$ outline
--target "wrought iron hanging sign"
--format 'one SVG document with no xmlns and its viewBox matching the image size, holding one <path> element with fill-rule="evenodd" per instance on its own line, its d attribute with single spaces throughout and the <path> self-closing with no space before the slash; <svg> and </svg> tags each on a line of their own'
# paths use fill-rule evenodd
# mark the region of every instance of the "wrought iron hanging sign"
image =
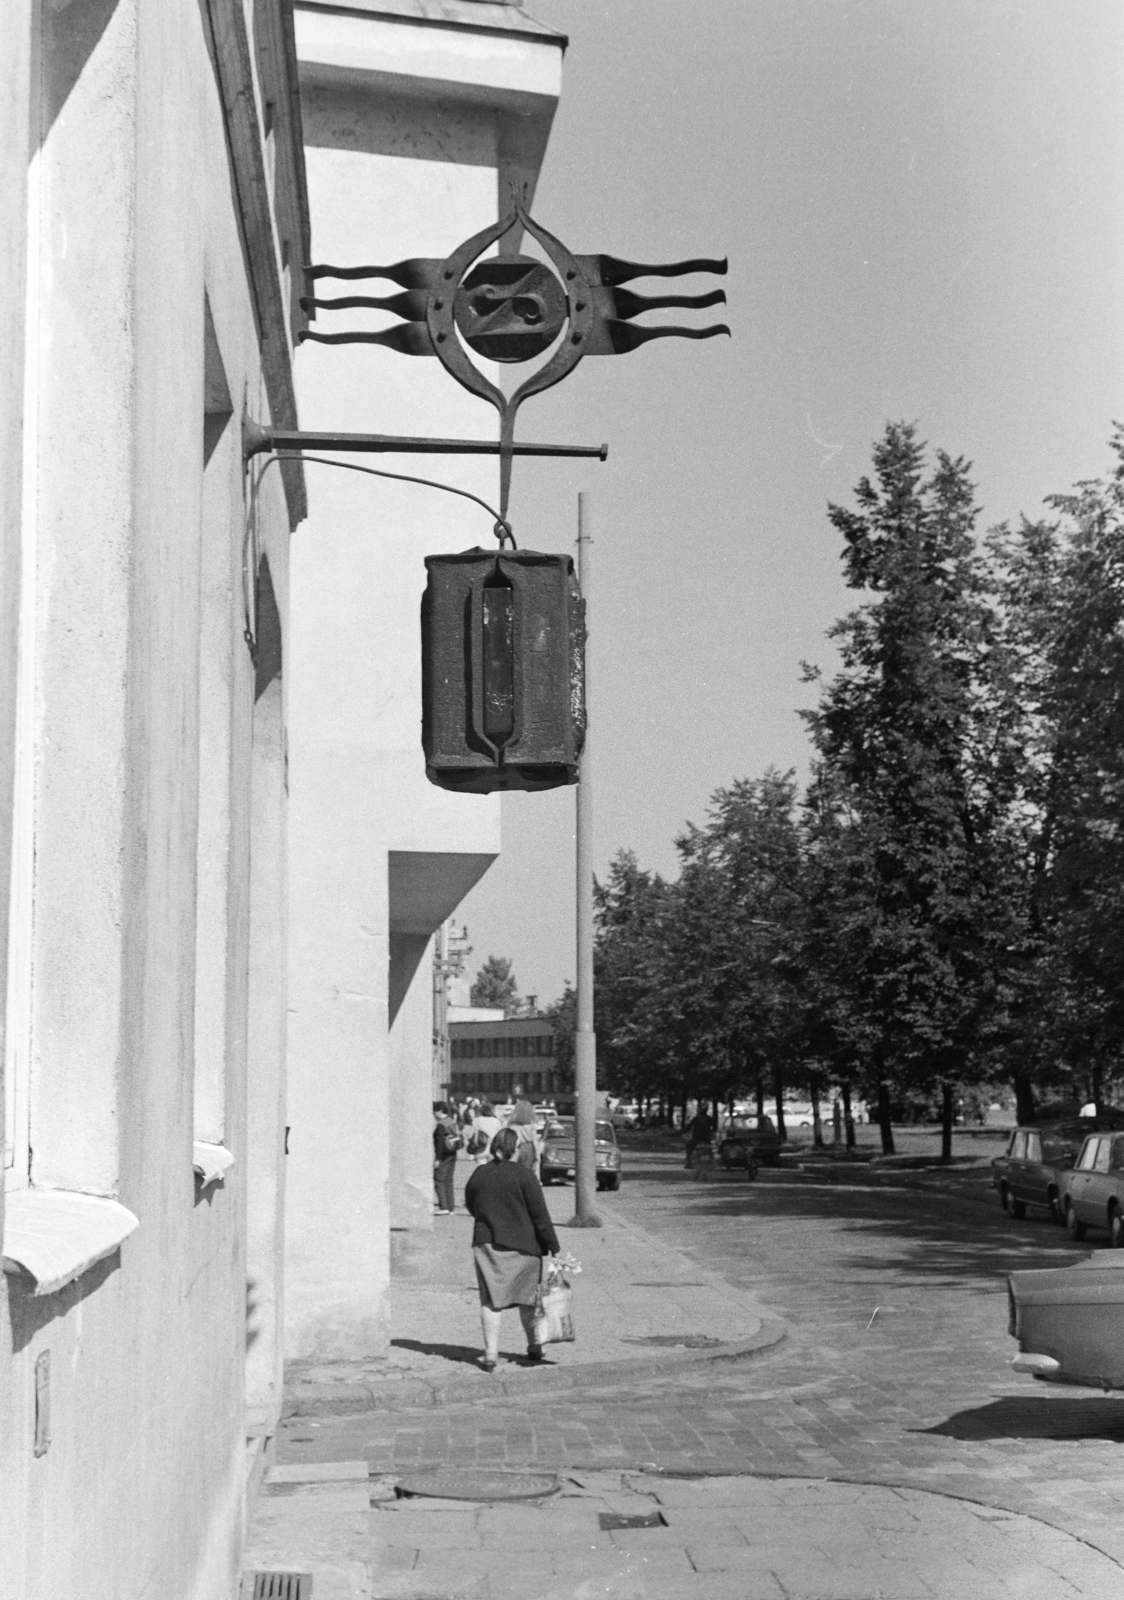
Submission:
<svg viewBox="0 0 1124 1600">
<path fill-rule="evenodd" d="M 307 269 L 310 279 L 358 280 L 380 278 L 399 285 L 402 292 L 387 296 L 304 297 L 301 306 L 310 313 L 358 308 L 391 312 L 402 320 L 384 330 L 329 333 L 307 330 L 300 337 L 328 344 L 372 343 L 412 356 L 436 356 L 448 372 L 469 391 L 494 405 L 500 417 L 500 543 L 510 536 L 507 520 L 516 415 L 522 402 L 566 378 L 584 357 L 624 354 L 653 340 L 669 337 L 704 339 L 731 332 L 725 324 L 697 327 L 636 325 L 634 319 L 646 312 L 671 307 L 701 308 L 726 302 L 721 288 L 697 295 L 641 296 L 622 286 L 640 277 L 727 272 L 727 261 L 695 259 L 665 264 L 634 263 L 603 254 L 577 256 L 536 222 L 518 199 L 506 216 L 466 241 L 446 259 L 414 258 L 388 265 L 349 267 L 317 265 Z M 547 354 L 549 358 L 507 397 L 470 359 L 469 350 L 486 360 L 519 365 Z M 524 255 L 479 258 L 519 226 L 540 244 L 551 265 Z"/>
<path fill-rule="evenodd" d="M 639 295 L 624 286 L 638 278 L 727 272 L 726 260 L 694 259 L 662 264 L 635 263 L 604 254 L 575 255 L 536 222 L 515 196 L 509 214 L 460 245 L 448 258 L 414 258 L 387 265 L 307 267 L 310 281 L 384 279 L 398 286 L 397 294 L 301 298 L 306 313 L 359 309 L 391 312 L 397 324 L 374 331 L 304 332 L 299 337 L 327 344 L 376 344 L 408 356 L 436 357 L 461 385 L 496 408 L 501 424 L 499 441 L 302 432 L 245 424 L 244 455 L 301 453 L 313 450 L 441 454 L 499 454 L 501 493 L 495 528 L 500 551 L 475 550 L 427 558 L 428 582 L 422 606 L 423 684 L 423 743 L 429 780 L 457 792 L 482 793 L 500 789 L 538 790 L 576 782 L 585 729 L 584 676 L 584 609 L 570 556 L 518 551 L 507 515 L 514 455 L 607 457 L 607 446 L 516 443 L 513 433 L 521 404 L 567 377 L 585 356 L 620 355 L 663 337 L 706 339 L 731 332 L 724 323 L 698 327 L 639 324 L 645 312 L 677 307 L 699 309 L 725 302 L 725 293 Z M 471 358 L 508 364 L 541 363 L 507 396 Z M 485 256 L 485 252 L 520 227 L 539 244 L 547 261 L 520 254 Z M 469 491 L 408 477 L 476 499 Z"/>
</svg>

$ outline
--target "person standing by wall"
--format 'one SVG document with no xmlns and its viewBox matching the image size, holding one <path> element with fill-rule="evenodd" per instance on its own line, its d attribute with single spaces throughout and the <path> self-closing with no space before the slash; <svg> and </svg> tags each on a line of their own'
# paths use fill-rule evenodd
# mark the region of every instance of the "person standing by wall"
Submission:
<svg viewBox="0 0 1124 1600">
<path fill-rule="evenodd" d="M 516 1127 L 503 1128 L 493 1139 L 493 1160 L 473 1170 L 465 1189 L 465 1204 L 475 1220 L 472 1245 L 481 1305 L 481 1318 L 485 1349 L 479 1365 L 489 1373 L 497 1366 L 502 1309 L 518 1306 L 527 1342 L 527 1357 L 535 1362 L 543 1358 L 542 1347 L 534 1342 L 534 1307 L 540 1280 L 543 1253 L 559 1254 L 559 1243 L 539 1183 L 530 1167 L 513 1159 L 520 1144 Z"/>
<path fill-rule="evenodd" d="M 463 1140 L 446 1102 L 435 1102 L 434 1107 L 435 1125 L 433 1133 L 434 1158 L 435 1211 L 439 1215 L 453 1214 L 455 1210 L 454 1181 L 457 1152 L 463 1145 Z"/>
</svg>

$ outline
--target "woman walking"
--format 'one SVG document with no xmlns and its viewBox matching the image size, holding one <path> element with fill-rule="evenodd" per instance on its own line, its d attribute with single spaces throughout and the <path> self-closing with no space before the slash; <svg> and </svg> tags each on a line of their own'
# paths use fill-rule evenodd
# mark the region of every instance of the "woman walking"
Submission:
<svg viewBox="0 0 1124 1600">
<path fill-rule="evenodd" d="M 494 1137 L 501 1129 L 502 1124 L 496 1116 L 491 1102 L 485 1101 L 475 1113 L 467 1148 L 478 1166 L 491 1162 L 491 1144 Z"/>
<path fill-rule="evenodd" d="M 507 1126 L 516 1132 L 519 1143 L 515 1159 L 521 1164 L 530 1167 L 537 1177 L 541 1144 L 538 1137 L 537 1124 L 533 1106 L 528 1100 L 522 1098 L 517 1101 L 513 1111 L 508 1119 Z"/>
<path fill-rule="evenodd" d="M 477 1167 L 470 1176 L 465 1191 L 465 1205 L 475 1220 L 472 1245 L 480 1298 L 485 1352 L 479 1364 L 487 1373 L 495 1370 L 498 1359 L 501 1312 L 517 1305 L 528 1343 L 527 1354 L 531 1360 L 542 1360 L 542 1347 L 534 1342 L 533 1316 L 543 1254 L 557 1255 L 560 1247 L 538 1180 L 530 1168 L 514 1160 L 519 1143 L 516 1129 L 509 1126 L 497 1133 L 492 1142 L 492 1163 Z"/>
</svg>

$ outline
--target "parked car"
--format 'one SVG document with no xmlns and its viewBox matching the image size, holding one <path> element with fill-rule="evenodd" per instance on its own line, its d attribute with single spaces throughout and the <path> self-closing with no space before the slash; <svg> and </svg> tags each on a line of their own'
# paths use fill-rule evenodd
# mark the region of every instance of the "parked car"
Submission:
<svg viewBox="0 0 1124 1600">
<path fill-rule="evenodd" d="M 1096 1132 L 1086 1137 L 1073 1168 L 1061 1176 L 1060 1200 L 1069 1234 L 1075 1240 L 1082 1240 L 1089 1226 L 1108 1229 L 1113 1247 L 1124 1248 L 1124 1133 Z"/>
<path fill-rule="evenodd" d="M 718 1160 L 724 1168 L 755 1165 L 758 1161 L 771 1165 L 779 1162 L 782 1146 L 774 1124 L 769 1117 L 753 1114 L 733 1116 L 726 1125 L 717 1147 Z"/>
<path fill-rule="evenodd" d="M 1017 1220 L 1024 1217 L 1028 1205 L 1046 1208 L 1058 1223 L 1065 1221 L 1059 1194 L 1062 1174 L 1073 1166 L 1088 1128 L 1088 1124 L 1073 1119 L 1062 1122 L 1016 1128 L 1011 1135 L 1006 1153 L 992 1159 L 992 1181 L 1004 1209 Z"/>
<path fill-rule="evenodd" d="M 574 1118 L 561 1118 L 546 1128 L 540 1162 L 540 1176 L 543 1186 L 575 1177 Z M 598 1119 L 595 1124 L 595 1150 L 597 1185 L 599 1189 L 618 1190 L 620 1186 L 622 1158 L 616 1139 L 616 1133 L 611 1121 Z"/>
<path fill-rule="evenodd" d="M 639 1126 L 641 1118 L 639 1105 L 635 1102 L 623 1103 L 617 1104 L 610 1112 L 609 1119 L 616 1129 L 634 1129 Z"/>
<path fill-rule="evenodd" d="M 1041 1378 L 1100 1386 L 1106 1389 L 1124 1388 L 1124 1343 L 1119 1336 L 1124 1313 L 1124 1254 L 1097 1250 L 1089 1258 L 1070 1267 L 1015 1272 L 1008 1277 L 1009 1333 L 1018 1340 L 1020 1353 L 1010 1363 L 1015 1369 Z"/>
</svg>

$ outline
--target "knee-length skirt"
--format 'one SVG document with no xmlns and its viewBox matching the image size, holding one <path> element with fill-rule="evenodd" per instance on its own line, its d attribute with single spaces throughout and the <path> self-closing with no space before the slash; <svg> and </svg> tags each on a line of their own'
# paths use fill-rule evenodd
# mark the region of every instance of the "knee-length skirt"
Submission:
<svg viewBox="0 0 1124 1600">
<path fill-rule="evenodd" d="M 473 1247 L 478 1286 L 482 1304 L 497 1311 L 513 1306 L 534 1304 L 541 1276 L 541 1258 L 510 1250 L 500 1250 L 489 1244 Z"/>
</svg>

